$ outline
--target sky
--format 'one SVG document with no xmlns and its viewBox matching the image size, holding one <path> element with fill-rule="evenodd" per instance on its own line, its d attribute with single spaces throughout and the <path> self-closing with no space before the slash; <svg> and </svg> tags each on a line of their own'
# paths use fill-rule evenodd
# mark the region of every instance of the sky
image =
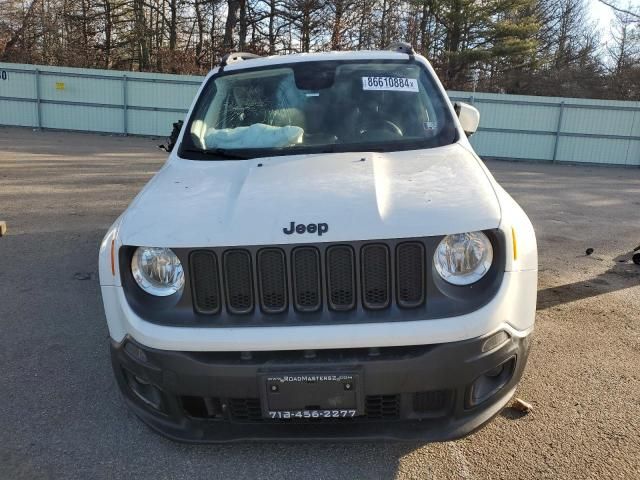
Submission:
<svg viewBox="0 0 640 480">
<path fill-rule="evenodd" d="M 589 5 L 590 14 L 592 18 L 598 25 L 601 33 L 601 39 L 604 45 L 611 37 L 611 22 L 614 17 L 613 10 L 609 7 L 597 0 L 587 0 L 587 4 Z M 633 5 L 636 3 L 640 4 L 640 0 L 618 0 L 617 2 L 614 0 L 610 3 L 616 3 L 621 6 L 625 7 L 630 4 Z"/>
<path fill-rule="evenodd" d="M 596 0 L 588 0 L 589 8 L 592 17 L 598 24 L 602 32 L 603 37 L 610 37 L 609 31 L 611 30 L 611 20 L 613 20 L 613 10 L 609 7 L 608 7 L 603 3 Z M 640 0 L 631 0 L 631 2 L 637 1 L 640 2 Z"/>
</svg>

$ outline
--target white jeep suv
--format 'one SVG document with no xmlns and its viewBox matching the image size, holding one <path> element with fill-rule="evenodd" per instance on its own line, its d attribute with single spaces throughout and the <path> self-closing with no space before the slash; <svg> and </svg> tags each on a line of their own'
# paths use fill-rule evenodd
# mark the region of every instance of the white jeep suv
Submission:
<svg viewBox="0 0 640 480">
<path fill-rule="evenodd" d="M 512 396 L 526 364 L 536 311 L 537 251 L 533 225 L 515 201 L 498 185 L 466 139 L 478 126 L 479 112 L 467 104 L 451 104 L 428 61 L 403 45 L 391 51 L 339 52 L 255 58 L 245 54 L 231 55 L 204 80 L 167 162 L 108 231 L 100 248 L 100 278 L 116 379 L 127 403 L 144 422 L 168 437 L 182 441 L 209 442 L 263 438 L 386 438 L 431 441 L 458 438 L 479 428 L 499 412 Z"/>
</svg>

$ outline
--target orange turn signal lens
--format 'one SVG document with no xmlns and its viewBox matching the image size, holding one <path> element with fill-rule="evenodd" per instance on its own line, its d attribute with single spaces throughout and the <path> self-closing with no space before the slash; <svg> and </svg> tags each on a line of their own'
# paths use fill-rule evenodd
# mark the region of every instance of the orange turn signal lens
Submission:
<svg viewBox="0 0 640 480">
<path fill-rule="evenodd" d="M 518 258 L 517 238 L 515 228 L 512 227 L 512 235 L 513 255 L 513 259 L 515 260 L 519 259 Z"/>
<path fill-rule="evenodd" d="M 115 239 L 112 239 L 110 252 L 111 260 L 111 267 L 112 275 L 115 276 Z"/>
</svg>

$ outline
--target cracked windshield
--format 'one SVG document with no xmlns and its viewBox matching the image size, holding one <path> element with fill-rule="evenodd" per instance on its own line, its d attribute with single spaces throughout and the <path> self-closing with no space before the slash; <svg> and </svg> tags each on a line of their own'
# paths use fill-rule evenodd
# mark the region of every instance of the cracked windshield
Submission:
<svg viewBox="0 0 640 480">
<path fill-rule="evenodd" d="M 453 143 L 456 135 L 449 113 L 428 72 L 416 63 L 398 63 L 314 62 L 266 68 L 225 72 L 213 78 L 192 116 L 183 151 L 202 154 L 241 151 L 248 157 L 259 154 L 278 154 L 367 150 L 401 150 L 433 147 Z"/>
</svg>

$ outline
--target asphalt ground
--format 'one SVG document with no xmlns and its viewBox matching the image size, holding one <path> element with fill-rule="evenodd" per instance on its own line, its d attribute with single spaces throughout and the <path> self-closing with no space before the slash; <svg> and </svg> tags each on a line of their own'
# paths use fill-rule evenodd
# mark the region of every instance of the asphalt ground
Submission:
<svg viewBox="0 0 640 480">
<path fill-rule="evenodd" d="M 463 440 L 423 446 L 397 443 L 288 443 L 212 445 L 185 445 L 168 441 L 149 430 L 126 409 L 119 396 L 110 367 L 106 328 L 97 275 L 97 247 L 107 228 L 164 161 L 165 154 L 156 148 L 159 140 L 0 128 L 0 219 L 8 223 L 8 234 L 0 240 L 0 479 L 79 478 L 199 479 L 210 478 L 432 479 L 640 478 L 640 267 L 629 262 L 631 249 L 640 243 L 640 169 L 564 166 L 516 162 L 488 162 L 489 168 L 529 214 L 537 230 L 540 255 L 539 305 L 533 350 L 517 395 L 533 405 L 533 412 L 522 417 L 507 409 L 483 430 Z M 586 257 L 589 246 L 595 253 Z"/>
</svg>

